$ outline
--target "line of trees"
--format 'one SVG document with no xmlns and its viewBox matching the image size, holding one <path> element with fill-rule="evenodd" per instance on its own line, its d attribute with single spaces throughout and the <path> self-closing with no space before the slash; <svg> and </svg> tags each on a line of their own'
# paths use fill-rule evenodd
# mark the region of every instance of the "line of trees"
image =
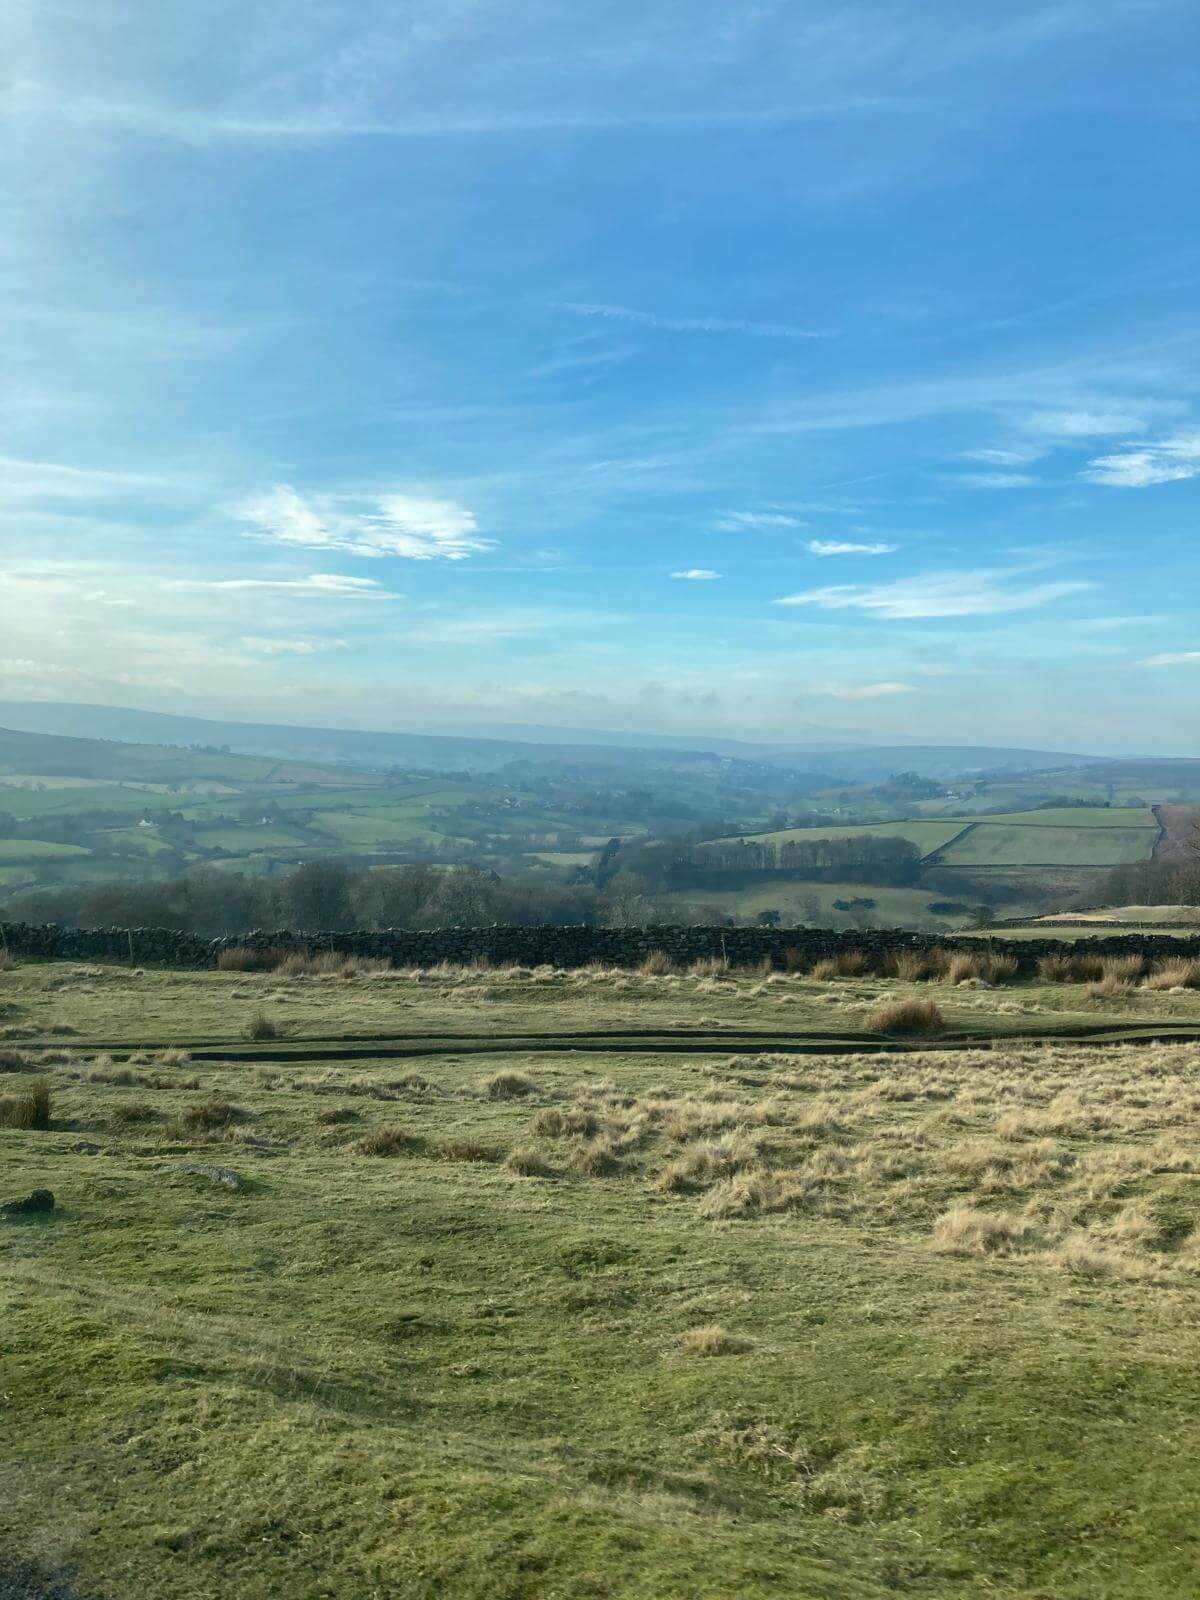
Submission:
<svg viewBox="0 0 1200 1600">
<path fill-rule="evenodd" d="M 1200 856 L 1182 855 L 1177 857 L 1125 864 L 1112 869 L 1105 878 L 1100 894 L 1103 903 L 1113 905 L 1200 905 Z"/>
<path fill-rule="evenodd" d="M 163 927 L 210 936 L 261 929 L 290 928 L 303 932 L 356 928 L 419 927 L 594 922 L 607 920 L 607 903 L 592 886 L 509 880 L 476 868 L 409 865 L 357 871 L 338 861 L 317 861 L 278 876 L 258 877 L 204 867 L 165 881 L 114 882 L 37 891 L 19 897 L 8 906 L 9 918 L 74 926 Z"/>
<path fill-rule="evenodd" d="M 622 871 L 636 874 L 653 890 L 676 890 L 717 886 L 769 873 L 809 881 L 873 883 L 879 885 L 909 885 L 918 879 L 922 854 L 917 846 L 903 839 L 865 834 L 840 838 L 798 838 L 778 843 L 772 840 L 727 839 L 691 844 L 668 843 L 621 847 L 619 866 Z"/>
</svg>

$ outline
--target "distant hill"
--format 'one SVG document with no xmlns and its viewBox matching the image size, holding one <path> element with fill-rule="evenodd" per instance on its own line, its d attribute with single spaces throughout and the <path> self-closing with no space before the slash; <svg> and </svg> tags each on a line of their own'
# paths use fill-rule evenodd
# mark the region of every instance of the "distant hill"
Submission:
<svg viewBox="0 0 1200 1600">
<path fill-rule="evenodd" d="M 122 708 L 53 702 L 0 702 L 0 726 L 25 732 L 158 745 L 224 747 L 238 753 L 372 768 L 395 767 L 497 771 L 518 762 L 555 765 L 627 766 L 634 769 L 710 762 L 713 758 L 821 775 L 848 781 L 873 781 L 901 771 L 942 779 L 986 772 L 1058 770 L 1089 765 L 1103 758 L 1068 753 L 984 746 L 897 745 L 869 746 L 829 741 L 810 745 L 762 744 L 732 740 L 542 729 L 538 739 L 479 737 L 473 735 L 379 732 L 223 721 Z"/>
</svg>

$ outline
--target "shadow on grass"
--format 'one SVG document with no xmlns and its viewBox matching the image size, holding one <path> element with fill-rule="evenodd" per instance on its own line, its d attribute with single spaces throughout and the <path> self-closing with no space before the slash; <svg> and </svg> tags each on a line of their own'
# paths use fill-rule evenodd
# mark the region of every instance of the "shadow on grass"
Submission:
<svg viewBox="0 0 1200 1600">
<path fill-rule="evenodd" d="M 40 1562 L 0 1556 L 0 1600 L 97 1600 L 93 1592 L 82 1590 L 75 1586 L 75 1570 L 60 1566 L 50 1567 Z"/>
</svg>

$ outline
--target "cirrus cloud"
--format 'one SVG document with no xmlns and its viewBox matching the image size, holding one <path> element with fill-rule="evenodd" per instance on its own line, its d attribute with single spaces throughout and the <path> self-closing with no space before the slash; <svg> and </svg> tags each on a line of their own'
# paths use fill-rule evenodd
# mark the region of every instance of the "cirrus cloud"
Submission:
<svg viewBox="0 0 1200 1600">
<path fill-rule="evenodd" d="M 335 574 L 313 574 L 302 578 L 290 579 L 244 578 L 220 579 L 182 579 L 169 581 L 164 587 L 175 590 L 239 592 L 263 591 L 345 599 L 396 600 L 404 597 L 384 589 L 374 580 Z"/>
<path fill-rule="evenodd" d="M 1156 443 L 1123 447 L 1121 451 L 1095 458 L 1089 463 L 1083 475 L 1095 482 L 1112 486 L 1131 488 L 1147 487 L 1174 481 L 1183 481 L 1200 477 L 1200 431 L 1175 435 Z"/>
<path fill-rule="evenodd" d="M 734 511 L 723 513 L 714 526 L 718 532 L 740 532 L 748 530 L 797 529 L 804 527 L 804 522 L 794 516 L 780 511 L 769 510 L 765 511 Z"/>
<path fill-rule="evenodd" d="M 891 619 L 942 618 L 989 614 L 1032 609 L 1095 587 L 1090 581 L 1074 580 L 1028 583 L 1021 580 L 1021 573 L 988 568 L 962 572 L 940 571 L 875 585 L 835 585 L 781 597 L 773 603 L 788 606 L 814 606 L 826 610 L 854 610 Z"/>
<path fill-rule="evenodd" d="M 878 698 L 916 692 L 914 686 L 900 681 L 883 681 L 878 683 L 856 686 L 837 686 L 826 688 L 825 693 L 836 698 L 852 700 Z"/>
<path fill-rule="evenodd" d="M 1166 652 L 1154 655 L 1140 662 L 1141 667 L 1163 667 L 1200 662 L 1200 649 L 1176 652 Z"/>
<path fill-rule="evenodd" d="M 989 471 L 987 472 L 961 473 L 948 480 L 952 483 L 970 488 L 986 490 L 997 490 L 1032 487 L 1038 481 L 1027 473 L 1011 471 Z"/>
<path fill-rule="evenodd" d="M 267 656 L 309 656 L 326 650 L 347 648 L 347 641 L 340 639 L 323 639 L 276 638 L 256 636 L 244 636 L 241 641 L 244 647 L 256 654 Z"/>
<path fill-rule="evenodd" d="M 719 580 L 722 575 L 714 570 L 694 568 L 674 571 L 670 574 L 670 578 L 680 580 L 705 581 Z"/>
<path fill-rule="evenodd" d="M 862 543 L 849 541 L 829 540 L 810 540 L 807 547 L 810 554 L 823 558 L 847 555 L 875 556 L 893 553 L 899 548 L 897 545 L 883 542 Z"/>
<path fill-rule="evenodd" d="M 335 549 L 371 559 L 391 556 L 423 561 L 440 559 L 455 561 L 494 547 L 494 541 L 480 537 L 474 513 L 451 500 L 396 493 L 381 494 L 366 501 L 346 496 L 320 495 L 306 498 L 289 485 L 279 484 L 262 494 L 248 498 L 234 508 L 235 514 L 255 531 L 249 536 L 291 547 Z"/>
</svg>

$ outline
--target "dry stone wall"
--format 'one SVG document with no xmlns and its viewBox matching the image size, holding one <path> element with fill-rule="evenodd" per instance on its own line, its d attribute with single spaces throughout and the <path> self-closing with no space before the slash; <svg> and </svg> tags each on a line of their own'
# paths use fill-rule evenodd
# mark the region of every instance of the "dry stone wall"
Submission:
<svg viewBox="0 0 1200 1600">
<path fill-rule="evenodd" d="M 27 959 L 113 962 L 190 969 L 213 968 L 223 950 L 277 948 L 300 952 L 327 952 L 388 960 L 401 967 L 428 967 L 444 962 L 460 964 L 481 960 L 496 964 L 572 968 L 593 962 L 635 968 L 650 954 L 661 951 L 681 965 L 703 958 L 723 958 L 735 965 L 753 965 L 768 959 L 777 968 L 802 965 L 852 949 L 880 959 L 897 950 L 939 947 L 1001 950 L 1016 957 L 1022 972 L 1034 971 L 1040 956 L 1077 950 L 1075 941 L 1044 938 L 934 936 L 901 929 L 838 931 L 807 928 L 728 928 L 657 925 L 623 928 L 589 926 L 503 926 L 417 930 L 350 931 L 308 934 L 284 930 L 208 939 L 192 934 L 153 928 L 74 929 L 52 925 L 0 924 L 0 948 Z M 1115 934 L 1087 938 L 1086 950 L 1103 955 L 1139 954 L 1146 958 L 1200 956 L 1200 937 L 1184 938 L 1167 934 Z"/>
</svg>

